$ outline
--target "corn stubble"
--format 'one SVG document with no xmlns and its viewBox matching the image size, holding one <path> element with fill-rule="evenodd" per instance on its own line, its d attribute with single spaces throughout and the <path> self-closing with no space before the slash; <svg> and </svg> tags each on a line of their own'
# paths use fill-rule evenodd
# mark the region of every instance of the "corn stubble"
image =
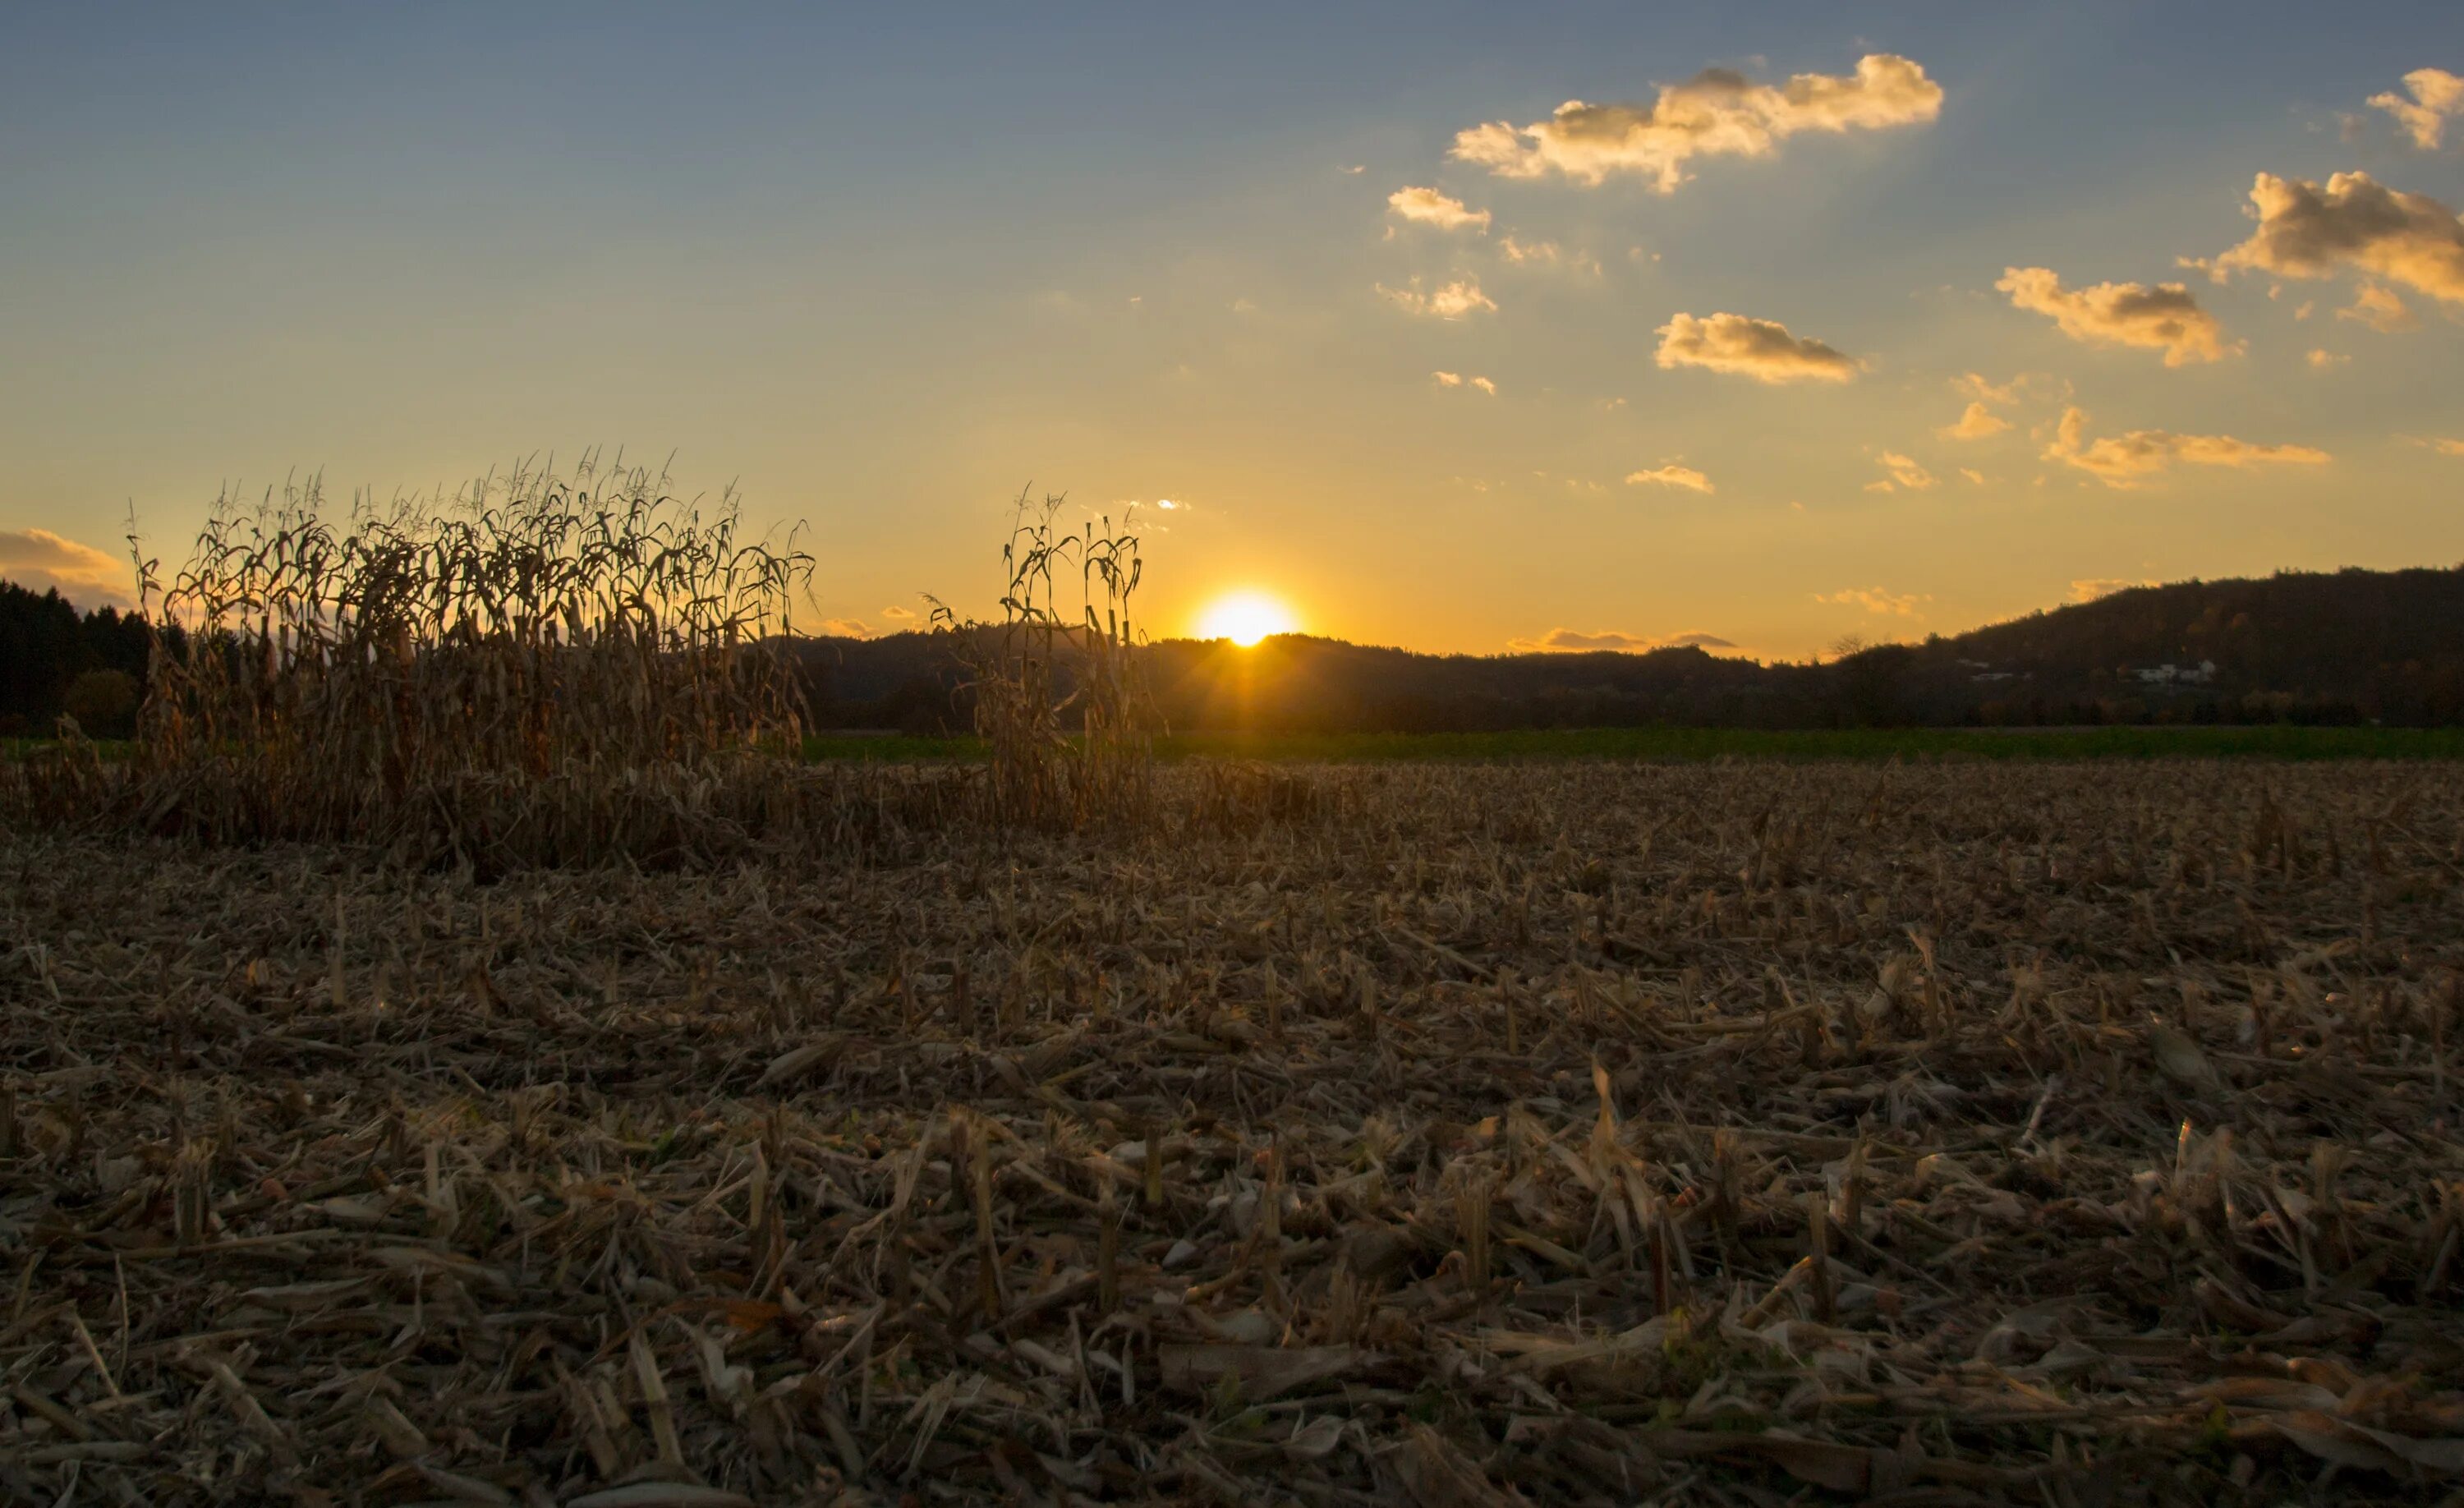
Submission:
<svg viewBox="0 0 2464 1508">
<path fill-rule="evenodd" d="M 422 869 L 319 844 L 233 849 L 20 826 L 1 841 L 0 1496 L 21 1500 L 671 1503 L 1141 1500 L 1768 1502 L 1827 1493 L 1913 1502 L 2432 1500 L 2464 1476 L 2464 1162 L 2456 1131 L 2464 780 L 2451 768 L 2148 765 L 1549 765 L 1280 770 L 1307 811 L 1215 826 L 1187 819 L 1229 789 L 1205 767 L 1154 771 L 1144 824 L 918 828 L 868 864 L 791 850 L 702 869 Z"/>
</svg>

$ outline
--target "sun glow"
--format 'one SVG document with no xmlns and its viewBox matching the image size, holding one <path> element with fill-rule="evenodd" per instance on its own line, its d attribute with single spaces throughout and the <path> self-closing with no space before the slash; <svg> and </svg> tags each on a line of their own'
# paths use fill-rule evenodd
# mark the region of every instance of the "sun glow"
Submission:
<svg viewBox="0 0 2464 1508">
<path fill-rule="evenodd" d="M 1268 636 L 1297 631 L 1299 621 L 1288 606 L 1274 598 L 1256 592 L 1238 592 L 1217 600 L 1199 616 L 1197 633 L 1202 639 L 1226 639 L 1243 647 L 1253 646 Z"/>
</svg>

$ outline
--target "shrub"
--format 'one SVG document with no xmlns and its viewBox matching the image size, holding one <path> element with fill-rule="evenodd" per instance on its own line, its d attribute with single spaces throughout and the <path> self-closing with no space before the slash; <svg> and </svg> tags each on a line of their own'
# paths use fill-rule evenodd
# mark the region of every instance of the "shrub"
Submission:
<svg viewBox="0 0 2464 1508">
<path fill-rule="evenodd" d="M 119 668 L 85 671 L 72 680 L 63 694 L 62 709 L 89 738 L 127 739 L 135 730 L 140 692 L 136 679 Z"/>
</svg>

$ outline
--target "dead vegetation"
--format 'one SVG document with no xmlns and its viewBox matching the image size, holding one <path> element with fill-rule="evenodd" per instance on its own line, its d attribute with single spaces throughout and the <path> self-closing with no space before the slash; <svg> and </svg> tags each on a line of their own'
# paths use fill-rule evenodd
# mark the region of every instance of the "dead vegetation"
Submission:
<svg viewBox="0 0 2464 1508">
<path fill-rule="evenodd" d="M 214 508 L 187 560 L 165 577 L 157 561 L 138 561 L 140 610 L 156 625 L 148 689 L 126 759 L 106 765 L 69 725 L 66 744 L 0 774 L 0 814 L 230 844 L 338 840 L 371 845 L 404 863 L 498 865 L 660 856 L 678 847 L 724 848 L 783 807 L 806 826 L 828 822 L 781 767 L 804 729 L 801 690 L 781 645 L 812 564 L 795 546 L 747 537 L 732 494 L 706 506 L 671 495 L 666 476 L 586 454 L 569 472 L 519 465 L 444 498 L 331 506 L 315 477 L 245 507 L 228 495 Z"/>
<path fill-rule="evenodd" d="M 1908 1503 L 2435 1499 L 2464 1477 L 2464 1154 L 2455 1133 L 2464 833 L 2450 767 L 2117 766 L 1548 766 L 1159 773 L 1159 809 L 1233 813 L 1137 836 L 923 835 L 872 863 L 779 857 L 700 872 L 404 870 L 326 845 L 231 851 L 20 830 L 1 841 L 0 1496 L 22 1501 L 695 1504 L 855 1501 L 1771 1502 L 1834 1496 Z"/>
<path fill-rule="evenodd" d="M 1133 826 L 1153 817 L 1152 734 L 1156 716 L 1135 655 L 1134 595 L 1144 577 L 1139 539 L 1130 520 L 1088 519 L 1074 532 L 1061 526 L 1062 497 L 1049 495 L 1037 507 L 1023 492 L 1002 556 L 1006 576 L 1000 623 L 967 623 L 935 600 L 931 619 L 935 628 L 955 631 L 977 731 L 990 747 L 990 769 L 983 792 L 984 816 L 997 827 L 1056 829 Z M 1073 576 L 1078 589 L 1074 605 L 1062 593 Z"/>
</svg>

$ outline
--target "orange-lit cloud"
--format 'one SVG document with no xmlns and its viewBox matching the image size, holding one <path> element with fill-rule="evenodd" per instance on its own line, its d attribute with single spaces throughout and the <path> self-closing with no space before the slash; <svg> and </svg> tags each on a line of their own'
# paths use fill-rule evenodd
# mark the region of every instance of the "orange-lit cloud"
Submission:
<svg viewBox="0 0 2464 1508">
<path fill-rule="evenodd" d="M 1936 485 L 1936 479 L 1929 470 L 1912 458 L 1900 453 L 1884 450 L 1876 459 L 1888 474 L 1889 484 L 1914 491 L 1929 490 Z"/>
<path fill-rule="evenodd" d="M 2403 80 L 2414 98 L 2409 100 L 2391 91 L 2370 97 L 2367 103 L 2391 115 L 2417 148 L 2435 151 L 2442 144 L 2445 122 L 2450 118 L 2464 116 L 2464 77 L 2438 68 L 2423 68 L 2404 75 Z"/>
<path fill-rule="evenodd" d="M 1433 187 L 1408 186 L 1397 190 L 1387 199 L 1390 211 L 1402 219 L 1449 230 L 1470 229 L 1485 234 L 1489 229 L 1492 216 L 1489 210 L 1469 210 L 1463 202 Z"/>
<path fill-rule="evenodd" d="M 2144 478 L 2168 470 L 2174 463 L 2243 469 L 2265 465 L 2324 465 L 2332 459 L 2326 451 L 2301 446 L 2255 444 L 2229 436 L 2178 434 L 2163 430 L 2136 430 L 2088 441 L 2083 432 L 2088 414 L 2074 405 L 2062 415 L 2056 441 L 2042 455 L 2088 472 L 2108 487 L 2126 490 Z"/>
<path fill-rule="evenodd" d="M 1525 242 L 1509 233 L 1500 239 L 1497 248 L 1503 260 L 1509 265 L 1526 268 L 1559 269 L 1581 275 L 1597 276 L 1603 272 L 1596 258 L 1586 252 L 1569 251 L 1554 241 L 1547 240 Z"/>
<path fill-rule="evenodd" d="M 98 549 L 42 529 L 0 531 L 0 576 L 38 594 L 54 590 L 81 608 L 91 609 L 105 605 L 127 607 L 132 601 L 126 584 L 131 579 L 131 565 Z"/>
<path fill-rule="evenodd" d="M 2014 377 L 2007 383 L 1995 385 L 1979 373 L 1969 372 L 1953 381 L 1953 388 L 1990 404 L 2009 404 L 2014 401 L 2025 379 L 2024 375 Z"/>
<path fill-rule="evenodd" d="M 1986 438 L 2011 427 L 2009 422 L 1991 413 L 1983 401 L 1972 401 L 1967 406 L 1959 420 L 1935 431 L 1942 437 L 1968 440 Z"/>
<path fill-rule="evenodd" d="M 1714 492 L 1716 489 L 1705 472 L 1680 465 L 1668 464 L 1654 469 L 1639 470 L 1628 474 L 1624 480 L 1628 485 L 1674 487 L 1707 494 Z"/>
<path fill-rule="evenodd" d="M 2394 291 L 2375 283 L 2365 283 L 2357 290 L 2353 305 L 2337 311 L 2337 318 L 2362 323 L 2380 333 L 2399 333 L 2418 328 L 2420 319 Z"/>
<path fill-rule="evenodd" d="M 891 622 L 904 623 L 915 619 L 917 615 L 912 610 L 903 606 L 893 604 L 881 609 L 879 616 Z"/>
<path fill-rule="evenodd" d="M 1496 383 L 1489 378 L 1475 375 L 1467 378 L 1461 373 L 1441 370 L 1431 373 L 1434 379 L 1441 387 L 1456 388 L 1467 386 L 1493 397 L 1497 391 Z"/>
<path fill-rule="evenodd" d="M 2052 269 L 2011 267 L 1994 287 L 2008 294 L 2014 307 L 2046 315 L 2072 339 L 2093 345 L 2139 347 L 2163 351 L 2167 366 L 2217 361 L 2228 352 L 2220 341 L 2221 327 L 2213 316 L 2200 308 L 2185 284 L 2100 283 L 2066 291 Z"/>
<path fill-rule="evenodd" d="M 1918 63 L 1893 55 L 1867 55 L 1848 76 L 1799 74 L 1781 85 L 1755 83 L 1734 70 L 1710 68 L 1683 83 L 1661 86 L 1654 101 L 1595 105 L 1574 99 L 1559 106 L 1551 119 L 1519 128 L 1503 120 L 1460 131 L 1449 155 L 1507 177 L 1530 179 L 1555 174 L 1594 186 L 1617 174 L 1644 177 L 1661 193 L 1671 192 L 1690 176 L 1685 165 L 1696 157 L 1765 157 L 1774 152 L 1781 142 L 1799 133 L 1876 129 L 1933 120 L 1939 114 L 1944 93 Z"/>
<path fill-rule="evenodd" d="M 2257 229 L 2251 237 L 2206 264 L 2219 281 L 2235 270 L 2255 270 L 2288 278 L 2321 278 L 2346 268 L 2376 275 L 2442 300 L 2464 302 L 2464 224 L 2450 208 L 2431 197 L 2387 188 L 2364 171 L 2334 173 L 2324 185 L 2259 173 L 2250 196 Z"/>
<path fill-rule="evenodd" d="M 2069 582 L 2072 601 L 2088 602 L 2124 590 L 2160 584 L 2155 580 L 2146 579 L 2081 579 Z"/>
<path fill-rule="evenodd" d="M 1690 366 L 1749 377 L 1767 383 L 1811 381 L 1845 382 L 1859 371 L 1859 362 L 1819 340 L 1793 337 L 1784 324 L 1730 313 L 1718 313 L 1703 318 L 1680 312 L 1657 331 L 1662 338 L 1656 353 L 1657 365 L 1664 369 Z"/>
<path fill-rule="evenodd" d="M 1419 316 L 1452 320 L 1476 312 L 1496 312 L 1498 305 L 1484 294 L 1477 281 L 1469 278 L 1457 278 L 1432 291 L 1423 291 L 1420 278 L 1415 277 L 1406 288 L 1393 288 L 1381 283 L 1376 285 L 1377 292 L 1408 312 Z"/>
<path fill-rule="evenodd" d="M 2351 360 L 2349 355 L 2332 353 L 2322 348 L 2314 348 L 2305 353 L 2304 361 L 2313 369 L 2321 371 L 2334 369 L 2349 363 Z"/>
<path fill-rule="evenodd" d="M 823 621 L 821 629 L 824 636 L 858 639 L 870 639 L 876 631 L 862 620 L 844 618 L 830 618 Z"/>
<path fill-rule="evenodd" d="M 2446 438 L 2431 438 L 2426 443 L 2431 448 L 2441 454 L 2464 458 L 2464 440 Z"/>
<path fill-rule="evenodd" d="M 1918 604 L 1930 601 L 1930 596 L 1898 593 L 1880 587 L 1863 588 L 1845 588 L 1830 594 L 1815 594 L 1814 601 L 1828 604 L 1856 606 L 1877 616 L 1918 617 Z"/>
<path fill-rule="evenodd" d="M 1509 641 L 1509 648 L 1520 653 L 1553 652 L 1580 653 L 1604 651 L 1640 653 L 1661 648 L 1693 647 L 1710 651 L 1737 649 L 1741 646 L 1720 636 L 1701 631 L 1688 631 L 1661 636 L 1645 636 L 1613 630 L 1582 631 L 1557 626 L 1537 639 L 1516 639 Z"/>
</svg>

